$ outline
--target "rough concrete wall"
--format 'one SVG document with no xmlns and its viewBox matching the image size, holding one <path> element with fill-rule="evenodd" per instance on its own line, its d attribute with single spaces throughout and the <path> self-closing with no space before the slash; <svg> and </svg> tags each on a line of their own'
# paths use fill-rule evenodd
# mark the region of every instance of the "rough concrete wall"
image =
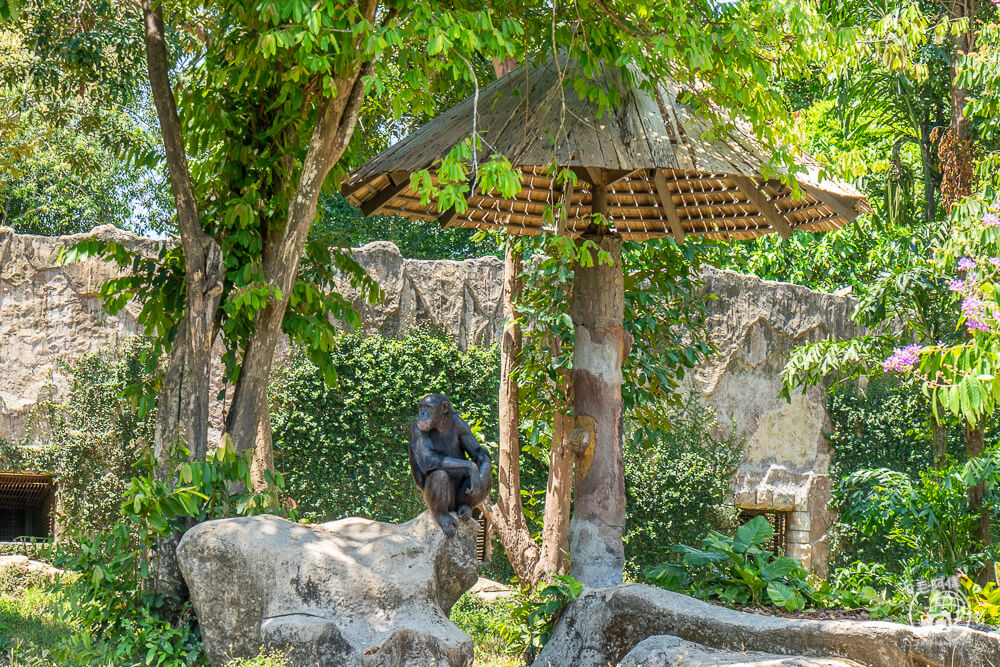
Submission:
<svg viewBox="0 0 1000 667">
<path fill-rule="evenodd" d="M 56 262 L 60 249 L 91 235 L 49 237 L 14 234 L 10 229 L 0 228 L 0 439 L 18 443 L 28 434 L 33 438 L 44 437 L 44 424 L 32 417 L 34 407 L 47 398 L 63 395 L 69 387 L 63 363 L 140 332 L 136 319 L 138 308 L 132 303 L 116 317 L 104 312 L 99 294 L 101 284 L 119 273 L 114 265 L 96 260 L 64 265 Z M 394 244 L 379 241 L 355 250 L 355 257 L 381 285 L 387 296 L 382 304 L 364 304 L 346 281 L 339 290 L 361 311 L 363 332 L 401 335 L 417 326 L 444 332 L 461 346 L 488 345 L 499 340 L 502 324 L 502 261 L 494 257 L 457 261 L 422 261 L 403 259 Z M 120 243 L 144 254 L 155 255 L 159 249 L 158 241 L 140 238 L 110 226 L 101 226 L 90 234 Z M 215 430 L 221 425 L 224 406 L 215 402 L 211 416 Z M 221 367 L 215 366 L 216 385 L 221 384 Z"/>
<path fill-rule="evenodd" d="M 827 337 L 850 338 L 864 333 L 849 319 L 855 304 L 850 297 L 819 293 L 800 286 L 757 279 L 728 271 L 708 269 L 703 272 L 704 292 L 716 297 L 706 302 L 709 313 L 708 326 L 719 353 L 694 373 L 694 385 L 705 404 L 712 408 L 722 429 L 735 428 L 746 440 L 745 458 L 734 483 L 736 505 L 742 508 L 787 511 L 788 554 L 801 559 L 818 574 L 825 574 L 827 549 L 826 533 L 832 519 L 827 508 L 830 495 L 829 456 L 824 431 L 831 429 L 821 387 L 794 394 L 791 403 L 779 397 L 781 386 L 780 373 L 795 346 Z"/>
<path fill-rule="evenodd" d="M 781 370 L 795 345 L 827 336 L 848 337 L 861 333 L 849 320 L 853 300 L 725 271 L 704 269 L 705 292 L 717 297 L 707 301 L 710 330 L 720 353 L 694 373 L 693 385 L 725 429 L 734 425 L 746 439 L 747 456 L 736 478 L 736 502 L 742 507 L 789 511 L 790 553 L 822 570 L 825 560 L 829 457 L 822 431 L 829 427 L 821 390 L 816 388 L 787 402 L 779 397 Z M 67 388 L 62 363 L 138 332 L 133 306 L 114 318 L 103 312 L 98 292 L 103 281 L 117 274 L 115 267 L 95 260 L 61 267 L 55 261 L 59 248 L 81 237 L 50 238 L 15 234 L 0 229 L 0 439 L 17 442 L 25 436 L 33 406 L 53 392 L 57 397 Z M 354 251 L 357 259 L 382 286 L 387 296 L 382 304 L 363 304 L 347 283 L 340 290 L 360 308 L 364 333 L 404 334 L 417 325 L 447 332 L 461 347 L 498 342 L 502 326 L 502 261 L 492 257 L 461 261 L 407 261 L 391 243 L 379 242 Z M 108 226 L 94 232 L 150 254 L 158 251 L 157 241 L 138 238 Z M 214 427 L 221 424 L 223 406 L 215 405 L 212 414 Z"/>
</svg>

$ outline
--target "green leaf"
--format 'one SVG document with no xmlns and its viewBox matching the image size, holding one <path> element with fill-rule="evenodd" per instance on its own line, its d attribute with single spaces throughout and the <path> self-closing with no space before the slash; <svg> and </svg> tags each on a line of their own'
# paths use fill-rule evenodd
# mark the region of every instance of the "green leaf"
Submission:
<svg viewBox="0 0 1000 667">
<path fill-rule="evenodd" d="M 762 578 L 768 581 L 779 579 L 802 568 L 798 561 L 792 558 L 786 556 L 782 556 L 763 566 L 760 570 L 760 574 Z"/>
<path fill-rule="evenodd" d="M 804 598 L 800 593 L 789 586 L 780 582 L 772 581 L 767 585 L 767 594 L 772 603 L 782 607 L 789 611 L 796 611 L 804 608 Z"/>
<path fill-rule="evenodd" d="M 773 535 L 773 529 L 765 517 L 761 515 L 755 517 L 739 528 L 737 530 L 734 537 L 734 546 L 739 550 L 745 551 L 751 547 L 760 545 L 772 539 Z"/>
</svg>

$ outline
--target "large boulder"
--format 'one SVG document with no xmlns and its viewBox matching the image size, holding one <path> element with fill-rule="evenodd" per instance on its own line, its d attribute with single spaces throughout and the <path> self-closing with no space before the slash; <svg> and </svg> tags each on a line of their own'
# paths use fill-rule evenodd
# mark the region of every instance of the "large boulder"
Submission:
<svg viewBox="0 0 1000 667">
<path fill-rule="evenodd" d="M 458 535 L 447 539 L 429 511 L 402 525 L 352 518 L 308 527 L 269 515 L 204 522 L 187 531 L 177 549 L 178 560 L 202 629 L 206 652 L 213 665 L 223 665 L 230 658 L 256 656 L 262 646 L 287 650 L 293 665 L 370 666 L 407 664 L 465 666 L 473 662 L 473 641 L 448 620 L 448 614 L 459 597 L 476 583 L 478 572 L 474 522 L 461 521 Z"/>
<path fill-rule="evenodd" d="M 710 648 L 669 635 L 658 635 L 643 640 L 622 659 L 620 667 L 819 667 L 861 667 L 858 663 L 840 658 L 815 658 L 799 656 L 783 656 L 771 653 L 736 651 Z"/>
<path fill-rule="evenodd" d="M 559 620 L 550 639 L 534 663 L 535 667 L 571 665 L 582 667 L 618 664 L 646 638 L 658 635 L 671 635 L 706 647 L 794 656 L 842 658 L 873 667 L 981 667 L 985 665 L 1000 665 L 1000 636 L 961 626 L 918 627 L 882 622 L 800 620 L 744 613 L 703 602 L 687 596 L 640 584 L 628 584 L 608 588 L 587 590 L 569 606 Z"/>
</svg>

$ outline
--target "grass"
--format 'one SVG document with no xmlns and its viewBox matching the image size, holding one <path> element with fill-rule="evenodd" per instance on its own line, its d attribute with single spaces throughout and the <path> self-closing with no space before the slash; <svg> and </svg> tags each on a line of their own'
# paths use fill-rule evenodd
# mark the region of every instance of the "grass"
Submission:
<svg viewBox="0 0 1000 667">
<path fill-rule="evenodd" d="M 85 665 L 95 667 L 125 667 L 98 656 L 110 654 L 112 646 L 88 636 L 79 626 L 66 620 L 67 603 L 58 590 L 50 590 L 44 582 L 33 581 L 15 582 L 0 573 L 0 664 L 12 667 L 47 667 L 59 665 Z M 484 601 L 472 594 L 466 594 L 456 603 L 451 619 L 475 641 L 476 667 L 519 667 L 524 664 L 516 640 L 509 637 L 511 620 L 516 600 Z M 288 663 L 280 652 L 262 651 L 261 655 L 253 659 L 233 661 L 228 667 L 283 667 Z"/>
<path fill-rule="evenodd" d="M 32 585 L 15 591 L 5 591 L 0 597 L 0 652 L 3 662 L 14 667 L 39 667 L 45 665 L 65 664 L 64 656 L 57 657 L 69 636 L 78 633 L 79 629 L 61 619 L 61 613 L 64 602 L 58 594 L 47 591 L 42 585 Z"/>
</svg>

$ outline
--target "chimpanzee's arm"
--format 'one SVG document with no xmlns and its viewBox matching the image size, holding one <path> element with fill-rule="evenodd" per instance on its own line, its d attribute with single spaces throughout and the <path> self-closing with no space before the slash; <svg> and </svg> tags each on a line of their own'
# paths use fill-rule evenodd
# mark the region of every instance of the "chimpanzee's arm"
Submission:
<svg viewBox="0 0 1000 667">
<path fill-rule="evenodd" d="M 450 472 L 458 472 L 471 473 L 477 466 L 469 460 L 445 456 L 434 450 L 430 437 L 419 429 L 415 421 L 411 426 L 411 442 L 410 446 L 413 459 L 412 464 L 420 470 L 423 477 L 435 470 L 444 470 Z"/>
<path fill-rule="evenodd" d="M 477 440 L 464 420 L 456 416 L 455 420 L 461 446 L 474 464 L 478 473 L 478 487 L 481 488 L 491 482 L 492 469 L 491 460 L 487 451 Z"/>
</svg>

